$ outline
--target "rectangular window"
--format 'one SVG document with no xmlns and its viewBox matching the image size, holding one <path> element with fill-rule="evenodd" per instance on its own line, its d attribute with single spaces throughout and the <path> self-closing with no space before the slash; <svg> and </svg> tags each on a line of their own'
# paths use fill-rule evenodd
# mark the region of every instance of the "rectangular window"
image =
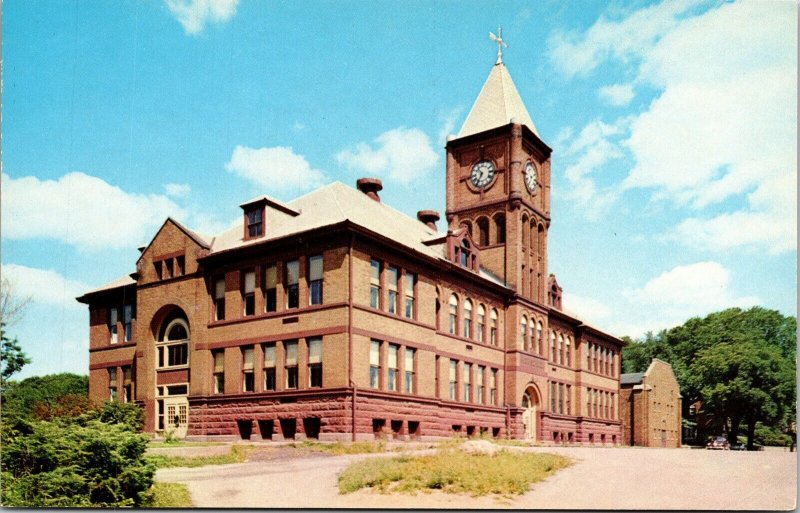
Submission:
<svg viewBox="0 0 800 513">
<path fill-rule="evenodd" d="M 294 260 L 286 263 L 286 304 L 288 309 L 294 308 L 298 308 L 299 304 L 299 260 Z"/>
<path fill-rule="evenodd" d="M 273 312 L 277 310 L 277 269 L 276 265 L 271 265 L 266 267 L 265 272 L 265 289 L 264 293 L 265 297 L 265 312 Z"/>
<path fill-rule="evenodd" d="M 255 271 L 248 271 L 243 274 L 244 280 L 243 292 L 244 314 L 246 316 L 251 316 L 255 314 Z"/>
<path fill-rule="evenodd" d="M 247 211 L 248 234 L 248 238 L 258 237 L 263 234 L 263 208 L 255 208 Z"/>
<path fill-rule="evenodd" d="M 178 344 L 174 345 L 166 346 L 167 354 L 167 366 L 179 366 L 188 364 L 188 349 L 186 344 Z"/>
<path fill-rule="evenodd" d="M 416 275 L 413 273 L 406 272 L 404 279 L 404 294 L 405 298 L 404 305 L 404 314 L 406 318 L 414 318 L 415 304 L 415 297 Z"/>
<path fill-rule="evenodd" d="M 490 373 L 489 384 L 489 400 L 491 405 L 497 405 L 497 381 L 498 369 L 491 369 Z"/>
<path fill-rule="evenodd" d="M 449 333 L 454 335 L 456 334 L 457 316 L 457 309 L 458 305 L 455 296 L 451 296 L 449 304 Z"/>
<path fill-rule="evenodd" d="M 124 341 L 128 342 L 132 340 L 132 322 L 133 314 L 132 305 L 124 305 L 123 310 L 123 317 Z"/>
<path fill-rule="evenodd" d="M 320 255 L 309 257 L 309 270 L 308 274 L 309 286 L 309 305 L 319 305 L 323 303 L 323 256 Z"/>
<path fill-rule="evenodd" d="M 558 387 L 558 413 L 563 414 L 564 412 L 564 384 L 559 382 Z"/>
<path fill-rule="evenodd" d="M 381 289 L 380 285 L 381 263 L 373 259 L 370 263 L 371 266 L 370 271 L 370 306 L 373 308 L 380 308 L 380 293 Z"/>
<path fill-rule="evenodd" d="M 591 405 L 591 401 L 592 393 L 591 389 L 587 387 L 586 390 L 587 395 L 586 404 L 586 415 L 590 417 L 591 417 L 592 412 Z"/>
<path fill-rule="evenodd" d="M 483 305 L 479 305 L 477 313 L 476 324 L 476 340 L 479 342 L 484 342 L 485 317 L 485 310 Z"/>
<path fill-rule="evenodd" d="M 463 374 L 462 378 L 463 386 L 463 392 L 462 401 L 467 402 L 471 401 L 471 375 L 472 365 L 466 362 L 463 366 Z"/>
<path fill-rule="evenodd" d="M 497 316 L 494 309 L 490 316 L 490 345 L 497 345 Z"/>
<path fill-rule="evenodd" d="M 156 276 L 158 280 L 164 279 L 163 278 L 163 276 L 162 261 L 154 261 L 153 263 Z"/>
<path fill-rule="evenodd" d="M 214 377 L 214 394 L 224 394 L 224 350 L 216 350 L 212 352 L 214 368 L 213 379 Z"/>
<path fill-rule="evenodd" d="M 215 283 L 215 299 L 214 303 L 215 315 L 215 320 L 225 320 L 225 278 L 218 278 Z"/>
<path fill-rule="evenodd" d="M 477 366 L 476 381 L 476 395 L 475 402 L 482 404 L 484 403 L 484 378 L 485 366 Z"/>
<path fill-rule="evenodd" d="M 387 367 L 388 369 L 388 391 L 397 391 L 398 389 L 397 385 L 398 375 L 398 358 L 399 346 L 395 344 L 389 344 L 388 349 Z"/>
<path fill-rule="evenodd" d="M 296 340 L 285 342 L 285 360 L 286 382 L 286 389 L 294 389 L 298 387 L 298 369 L 297 365 L 298 353 L 298 342 Z"/>
<path fill-rule="evenodd" d="M 109 386 L 109 399 L 113 401 L 117 400 L 117 368 L 108 368 Z"/>
<path fill-rule="evenodd" d="M 555 362 L 556 354 L 555 350 L 556 338 L 554 332 L 551 331 L 550 334 L 551 343 L 550 346 L 550 360 L 554 362 Z"/>
<path fill-rule="evenodd" d="M 550 382 L 550 411 L 555 413 L 557 410 L 557 387 L 555 382 Z"/>
<path fill-rule="evenodd" d="M 243 361 L 242 370 L 243 374 L 242 389 L 243 392 L 254 392 L 254 348 L 251 346 L 242 349 Z"/>
<path fill-rule="evenodd" d="M 273 343 L 263 345 L 264 359 L 264 390 L 271 391 L 276 390 L 276 345 Z"/>
<path fill-rule="evenodd" d="M 388 298 L 387 311 L 393 314 L 397 314 L 397 298 L 398 280 L 399 272 L 397 268 L 392 266 L 388 266 L 387 281 Z"/>
<path fill-rule="evenodd" d="M 185 273 L 185 256 L 181 255 L 176 257 L 176 275 L 179 276 L 183 276 Z"/>
<path fill-rule="evenodd" d="M 370 388 L 379 388 L 380 384 L 380 342 L 372 339 L 370 346 Z"/>
<path fill-rule="evenodd" d="M 406 346 L 405 351 L 404 365 L 405 385 L 404 391 L 408 393 L 414 393 L 415 353 L 415 349 L 407 347 Z"/>
<path fill-rule="evenodd" d="M 164 260 L 165 278 L 171 278 L 174 276 L 173 267 L 173 260 L 174 259 L 171 258 Z"/>
<path fill-rule="evenodd" d="M 449 382 L 449 396 L 450 400 L 455 400 L 456 396 L 456 387 L 457 365 L 457 361 L 451 359 L 449 362 L 449 376 L 448 374 Z"/>
<path fill-rule="evenodd" d="M 123 395 L 122 400 L 127 403 L 133 400 L 132 379 L 132 366 L 122 366 L 123 380 Z"/>
<path fill-rule="evenodd" d="M 612 393 L 611 392 L 610 399 L 610 417 L 613 421 L 615 418 L 615 408 L 616 394 Z"/>
<path fill-rule="evenodd" d="M 566 385 L 565 400 L 565 412 L 568 416 L 572 414 L 571 407 L 571 385 Z"/>
<path fill-rule="evenodd" d="M 308 344 L 309 386 L 312 387 L 322 387 L 322 382 L 323 369 L 322 362 L 322 338 L 312 338 L 307 340 Z"/>
<path fill-rule="evenodd" d="M 110 336 L 110 343 L 114 344 L 118 342 L 118 308 L 111 308 L 109 311 L 109 319 L 108 324 Z"/>
</svg>

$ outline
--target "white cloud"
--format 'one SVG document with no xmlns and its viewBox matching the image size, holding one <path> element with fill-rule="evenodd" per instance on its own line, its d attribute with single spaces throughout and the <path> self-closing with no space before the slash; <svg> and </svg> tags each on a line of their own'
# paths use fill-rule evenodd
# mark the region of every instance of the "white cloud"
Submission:
<svg viewBox="0 0 800 513">
<path fill-rule="evenodd" d="M 176 198 L 181 198 L 188 197 L 191 191 L 191 187 L 187 184 L 180 184 L 170 183 L 164 185 L 165 192 L 168 196 Z"/>
<path fill-rule="evenodd" d="M 167 216 L 184 217 L 185 211 L 166 196 L 152 194 L 148 195 L 129 193 L 98 178 L 78 172 L 72 172 L 56 180 L 40 180 L 35 177 L 12 178 L 2 173 L 2 199 L 3 237 L 12 240 L 37 238 L 54 239 L 88 250 L 127 248 L 145 241 Z"/>
<path fill-rule="evenodd" d="M 563 292 L 562 297 L 563 306 L 565 310 L 573 312 L 582 320 L 593 324 L 598 325 L 612 316 L 613 312 L 612 308 L 600 301 L 589 297 Z"/>
<path fill-rule="evenodd" d="M 373 147 L 365 143 L 360 143 L 353 149 L 343 150 L 336 155 L 337 162 L 350 170 L 383 176 L 400 183 L 408 183 L 426 174 L 435 168 L 438 162 L 438 154 L 433 150 L 429 137 L 419 129 L 400 127 L 383 133 L 375 138 Z"/>
<path fill-rule="evenodd" d="M 790 2 L 748 2 L 724 3 L 697 15 L 694 2 L 666 2 L 630 13 L 616 22 L 602 17 L 584 33 L 555 33 L 551 38 L 551 56 L 568 77 L 588 73 L 608 60 L 629 64 L 637 83 L 646 83 L 660 90 L 653 102 L 630 122 L 618 143 L 630 155 L 633 166 L 621 189 L 650 188 L 653 199 L 699 211 L 679 223 L 667 237 L 706 249 L 722 250 L 745 246 L 762 247 L 775 254 L 796 248 L 796 209 L 797 153 L 797 63 L 797 5 Z M 586 167 L 593 161 L 586 154 L 576 154 L 567 159 L 575 176 L 590 180 Z M 576 194 L 594 195 L 593 182 L 576 182 Z M 596 140 L 598 152 L 609 146 L 607 136 Z M 734 197 L 746 200 L 745 208 L 734 202 L 724 203 Z M 713 215 L 698 213 L 711 206 L 716 206 Z M 600 94 L 612 94 L 605 88 Z"/>
<path fill-rule="evenodd" d="M 437 136 L 437 141 L 440 147 L 444 147 L 447 142 L 447 137 L 450 135 L 454 135 L 454 130 L 456 123 L 461 117 L 463 111 L 463 107 L 457 107 L 440 116 L 440 120 L 442 124 Z"/>
<path fill-rule="evenodd" d="M 634 96 L 633 85 L 631 84 L 615 84 L 609 86 L 601 87 L 598 92 L 600 98 L 615 106 L 624 106 L 630 103 Z"/>
<path fill-rule="evenodd" d="M 165 3 L 170 12 L 181 24 L 187 34 L 194 35 L 201 33 L 207 23 L 220 23 L 229 20 L 236 12 L 238 0 L 165 0 Z"/>
<path fill-rule="evenodd" d="M 14 264 L 3 264 L 2 269 L 3 278 L 8 278 L 12 284 L 15 294 L 19 297 L 31 297 L 33 302 L 45 305 L 56 305 L 68 308 L 83 309 L 83 306 L 74 299 L 90 290 L 90 286 L 81 282 L 65 278 L 56 271 L 35 268 Z"/>
<path fill-rule="evenodd" d="M 265 189 L 265 193 L 309 190 L 321 186 L 326 179 L 322 171 L 313 168 L 304 157 L 293 152 L 292 147 L 253 148 L 237 145 L 229 161 L 225 166 L 226 170 L 242 177 Z"/>
</svg>

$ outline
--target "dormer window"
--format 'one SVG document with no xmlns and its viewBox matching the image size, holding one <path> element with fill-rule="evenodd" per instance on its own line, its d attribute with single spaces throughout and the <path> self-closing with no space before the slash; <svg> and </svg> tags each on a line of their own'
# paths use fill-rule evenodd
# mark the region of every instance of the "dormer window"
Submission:
<svg viewBox="0 0 800 513">
<path fill-rule="evenodd" d="M 250 209 L 246 212 L 247 224 L 247 230 L 248 238 L 255 238 L 263 235 L 263 206 L 260 206 Z"/>
<path fill-rule="evenodd" d="M 476 272 L 479 270 L 479 262 L 478 249 L 472 241 L 469 231 L 465 225 L 459 229 L 448 233 L 447 240 L 447 248 L 449 260 L 458 265 Z"/>
<path fill-rule="evenodd" d="M 465 267 L 469 267 L 470 260 L 471 254 L 470 249 L 469 242 L 466 238 L 461 240 L 460 257 L 460 262 L 461 266 Z"/>
</svg>

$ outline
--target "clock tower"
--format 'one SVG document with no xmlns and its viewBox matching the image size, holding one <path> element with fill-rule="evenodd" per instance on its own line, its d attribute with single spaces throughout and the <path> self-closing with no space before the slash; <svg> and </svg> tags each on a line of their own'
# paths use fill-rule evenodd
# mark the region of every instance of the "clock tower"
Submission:
<svg viewBox="0 0 800 513">
<path fill-rule="evenodd" d="M 481 266 L 515 289 L 519 297 L 538 304 L 546 304 L 547 266 L 547 234 L 550 223 L 550 148 L 541 140 L 502 59 L 502 54 L 498 50 L 498 58 L 457 136 L 448 138 L 446 173 L 446 216 L 449 229 L 454 230 L 465 226 L 480 249 Z M 496 38 L 500 50 L 502 39 Z"/>
</svg>

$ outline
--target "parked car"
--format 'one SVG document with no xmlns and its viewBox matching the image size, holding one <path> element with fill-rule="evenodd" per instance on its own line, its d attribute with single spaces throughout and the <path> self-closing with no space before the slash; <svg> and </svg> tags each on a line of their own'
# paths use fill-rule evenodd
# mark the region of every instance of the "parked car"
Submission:
<svg viewBox="0 0 800 513">
<path fill-rule="evenodd" d="M 722 436 L 717 436 L 707 443 L 706 448 L 714 450 L 730 450 L 730 445 L 726 437 Z"/>
</svg>

